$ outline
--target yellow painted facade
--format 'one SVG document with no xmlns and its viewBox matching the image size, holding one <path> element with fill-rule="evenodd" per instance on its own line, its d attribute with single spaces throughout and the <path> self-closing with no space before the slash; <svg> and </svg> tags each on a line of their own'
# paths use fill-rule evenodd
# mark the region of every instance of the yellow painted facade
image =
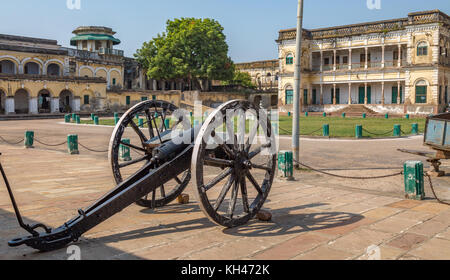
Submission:
<svg viewBox="0 0 450 280">
<path fill-rule="evenodd" d="M 352 105 L 361 104 L 379 113 L 397 113 L 426 114 L 443 112 L 450 102 L 449 84 L 450 74 L 450 16 L 437 10 L 409 14 L 407 18 L 311 30 L 304 30 L 302 50 L 302 72 L 300 100 L 304 111 L 322 111 L 333 112 Z M 280 65 L 279 102 L 282 108 L 289 109 L 293 101 L 296 30 L 290 29 L 280 31 L 278 40 Z"/>
</svg>

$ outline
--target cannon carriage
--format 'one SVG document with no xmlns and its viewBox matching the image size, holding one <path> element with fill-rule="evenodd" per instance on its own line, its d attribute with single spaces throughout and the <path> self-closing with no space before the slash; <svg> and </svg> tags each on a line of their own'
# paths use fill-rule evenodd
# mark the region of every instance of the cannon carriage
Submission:
<svg viewBox="0 0 450 280">
<path fill-rule="evenodd" d="M 190 125 L 189 115 L 170 103 L 152 100 L 139 103 L 124 114 L 114 129 L 109 146 L 109 158 L 116 187 L 85 209 L 78 210 L 78 215 L 58 228 L 51 229 L 42 224 L 30 225 L 24 224 L 5 173 L 0 163 L 0 169 L 11 199 L 20 226 L 30 233 L 30 236 L 11 240 L 8 246 L 15 247 L 25 245 L 41 251 L 51 251 L 76 241 L 86 232 L 133 204 L 154 209 L 165 206 L 176 199 L 186 188 L 191 181 L 195 194 L 202 210 L 211 221 L 220 226 L 233 227 L 244 225 L 256 215 L 263 206 L 269 194 L 275 175 L 277 146 L 271 123 L 266 113 L 250 102 L 238 100 L 225 103 L 208 116 L 202 125 Z M 133 157 L 125 159 L 120 155 L 124 148 L 131 150 Z M 144 122 L 136 123 L 137 117 L 144 117 Z M 172 122 L 166 121 L 170 118 Z"/>
</svg>

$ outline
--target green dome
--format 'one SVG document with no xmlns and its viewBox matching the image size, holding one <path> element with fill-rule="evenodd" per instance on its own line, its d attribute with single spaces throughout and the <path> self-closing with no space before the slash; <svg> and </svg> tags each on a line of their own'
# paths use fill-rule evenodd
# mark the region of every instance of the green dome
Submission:
<svg viewBox="0 0 450 280">
<path fill-rule="evenodd" d="M 70 43 L 72 46 L 76 46 L 78 44 L 75 42 L 80 41 L 112 41 L 113 43 L 113 45 L 117 45 L 121 43 L 122 42 L 118 39 L 113 37 L 114 36 L 103 34 L 85 34 L 81 35 L 78 35 L 74 37 L 71 39 Z"/>
</svg>

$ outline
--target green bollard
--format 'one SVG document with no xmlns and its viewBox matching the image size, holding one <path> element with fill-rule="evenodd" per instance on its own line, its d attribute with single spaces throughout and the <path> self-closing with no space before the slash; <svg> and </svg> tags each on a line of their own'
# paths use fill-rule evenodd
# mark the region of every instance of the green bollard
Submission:
<svg viewBox="0 0 450 280">
<path fill-rule="evenodd" d="M 389 114 L 387 112 L 385 115 L 385 119 L 389 119 Z"/>
<path fill-rule="evenodd" d="M 327 117 L 327 113 L 325 111 L 323 114 L 323 117 Z"/>
<path fill-rule="evenodd" d="M 342 116 L 342 118 L 346 118 L 346 113 L 343 113 Z"/>
<path fill-rule="evenodd" d="M 192 119 L 193 115 L 193 112 L 190 112 L 190 116 Z"/>
<path fill-rule="evenodd" d="M 119 118 L 119 115 L 116 111 L 114 114 L 114 118 Z"/>
<path fill-rule="evenodd" d="M 165 128 L 168 129 L 170 129 L 170 119 L 165 119 L 165 123 L 163 124 L 165 124 Z"/>
<path fill-rule="evenodd" d="M 80 124 L 81 122 L 81 120 L 79 115 L 77 115 L 76 118 L 76 124 Z"/>
<path fill-rule="evenodd" d="M 76 114 L 74 113 L 72 113 L 72 119 L 75 123 L 76 119 Z"/>
<path fill-rule="evenodd" d="M 293 161 L 293 152 L 291 151 L 280 151 L 278 155 L 278 165 L 279 177 L 288 180 L 294 180 L 293 173 L 293 166 L 294 168 Z"/>
<path fill-rule="evenodd" d="M 366 119 L 367 115 L 366 113 L 363 113 L 362 117 L 364 118 L 362 119 Z"/>
<path fill-rule="evenodd" d="M 291 115 L 291 112 L 288 112 L 288 117 L 291 117 L 292 113 Z"/>
<path fill-rule="evenodd" d="M 99 118 L 100 117 L 96 116 L 94 118 L 94 125 L 99 125 Z"/>
<path fill-rule="evenodd" d="M 144 120 L 141 118 L 139 118 L 138 122 L 138 126 L 141 128 L 145 127 L 144 126 Z"/>
<path fill-rule="evenodd" d="M 324 124 L 323 127 L 323 136 L 325 137 L 329 137 L 329 124 Z"/>
<path fill-rule="evenodd" d="M 305 117 L 308 117 L 309 116 L 309 112 L 305 112 Z"/>
<path fill-rule="evenodd" d="M 423 163 L 419 161 L 409 161 L 404 164 L 404 173 L 405 191 L 405 195 L 406 199 L 418 200 L 422 200 L 425 198 L 424 183 L 424 178 Z"/>
<path fill-rule="evenodd" d="M 26 148 L 33 148 L 34 140 L 34 132 L 32 131 L 26 131 L 25 133 L 25 137 L 24 144 Z"/>
<path fill-rule="evenodd" d="M 115 125 L 117 125 L 118 124 L 120 120 L 119 117 L 115 117 L 114 120 L 115 121 Z"/>
<path fill-rule="evenodd" d="M 408 113 L 407 115 L 406 113 L 405 118 L 409 120 L 410 119 L 410 115 Z"/>
<path fill-rule="evenodd" d="M 70 155 L 75 155 L 79 154 L 78 145 L 78 135 L 68 135 L 68 141 L 67 139 L 68 147 L 68 151 Z"/>
<path fill-rule="evenodd" d="M 96 114 L 92 113 L 90 114 L 91 118 L 92 122 L 94 119 L 95 115 Z"/>
<path fill-rule="evenodd" d="M 394 132 L 393 136 L 396 137 L 401 137 L 401 125 L 396 124 L 395 126 L 394 124 Z"/>
<path fill-rule="evenodd" d="M 126 146 L 121 144 L 120 147 L 120 157 L 122 161 L 130 161 L 132 160 L 130 152 L 132 152 L 131 151 L 130 147 Z M 122 138 L 122 142 L 126 144 L 131 144 L 131 143 L 130 139 L 125 139 L 127 138 L 123 139 Z"/>
<path fill-rule="evenodd" d="M 362 125 L 356 125 L 355 130 L 355 138 L 359 139 L 363 138 L 362 137 L 363 128 Z"/>
<path fill-rule="evenodd" d="M 70 115 L 66 114 L 64 118 L 65 122 L 66 123 L 70 123 Z"/>
<path fill-rule="evenodd" d="M 417 123 L 413 123 L 412 126 L 412 134 L 414 135 L 418 135 L 419 133 L 419 125 Z"/>
</svg>

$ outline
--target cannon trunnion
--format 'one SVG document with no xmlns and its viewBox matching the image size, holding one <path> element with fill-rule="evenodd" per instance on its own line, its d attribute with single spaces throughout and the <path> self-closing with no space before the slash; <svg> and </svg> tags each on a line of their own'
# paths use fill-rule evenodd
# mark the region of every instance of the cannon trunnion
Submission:
<svg viewBox="0 0 450 280">
<path fill-rule="evenodd" d="M 195 194 L 202 210 L 212 222 L 225 227 L 233 227 L 245 224 L 257 214 L 268 197 L 275 174 L 276 158 L 276 144 L 267 115 L 249 102 L 237 100 L 223 104 L 206 119 L 201 127 L 191 127 L 186 112 L 181 112 L 172 104 L 162 101 L 145 101 L 138 104 L 125 113 L 115 128 L 110 142 L 109 159 L 117 186 L 86 209 L 78 211 L 78 215 L 57 229 L 50 229 L 41 224 L 32 226 L 24 224 L 4 171 L 0 163 L 0 168 L 12 201 L 20 226 L 32 235 L 15 239 L 9 242 L 9 246 L 14 247 L 25 245 L 41 251 L 55 250 L 79 239 L 83 234 L 134 203 L 144 207 L 156 209 L 164 206 L 176 199 L 184 190 L 192 179 Z M 124 148 L 131 150 L 131 158 L 121 156 Z M 145 119 L 137 123 L 137 117 Z M 38 232 L 37 228 L 42 228 L 45 232 Z M 171 117 L 172 123 L 167 121 Z"/>
</svg>

